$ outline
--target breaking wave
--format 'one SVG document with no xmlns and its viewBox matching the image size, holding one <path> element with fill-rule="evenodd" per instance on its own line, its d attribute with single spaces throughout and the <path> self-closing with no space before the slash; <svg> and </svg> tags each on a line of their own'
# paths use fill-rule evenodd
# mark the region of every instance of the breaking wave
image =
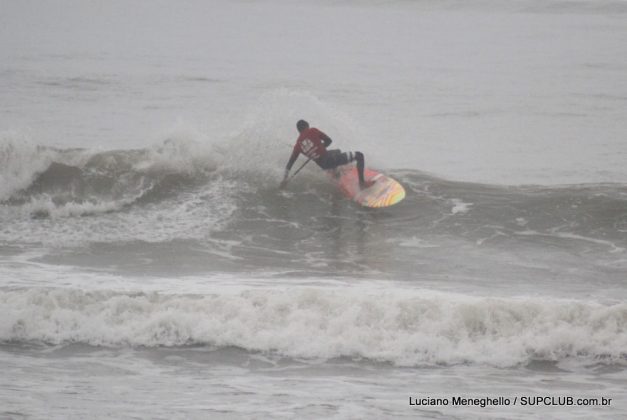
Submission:
<svg viewBox="0 0 627 420">
<path fill-rule="evenodd" d="M 169 140 L 150 149 L 95 152 L 84 149 L 68 149 L 62 150 L 19 143 L 15 138 L 0 144 L 1 175 L 3 188 L 0 192 L 0 201 L 11 206 L 22 206 L 35 217 L 73 216 L 119 210 L 131 204 L 157 201 L 173 195 L 181 188 L 191 187 L 206 182 L 210 174 L 216 170 L 210 158 L 198 150 L 199 144 Z"/>
<path fill-rule="evenodd" d="M 578 243 L 580 250 L 599 249 L 603 252 L 622 253 L 627 249 L 627 186 L 620 184 L 600 184 L 549 186 L 500 186 L 444 180 L 415 170 L 385 171 L 400 181 L 408 191 L 406 200 L 393 208 L 368 213 L 344 199 L 323 174 L 311 165 L 293 180 L 288 191 L 279 192 L 277 188 L 289 150 L 282 144 L 269 143 L 250 128 L 245 129 L 226 144 L 202 143 L 177 135 L 150 148 L 99 152 L 83 149 L 57 149 L 33 146 L 14 137 L 0 140 L 0 175 L 3 181 L 0 193 L 0 218 L 4 225 L 0 238 L 5 243 L 38 243 L 70 246 L 87 242 L 147 241 L 152 242 L 206 238 L 208 233 L 231 227 L 221 239 L 235 244 L 247 240 L 257 247 L 289 252 L 295 236 L 312 238 L 320 247 L 304 250 L 303 254 L 317 253 L 333 233 L 348 232 L 347 220 L 355 220 L 365 227 L 354 231 L 362 236 L 361 242 L 370 238 L 410 248 L 417 240 L 429 247 L 428 237 L 432 235 L 464 238 L 478 245 L 539 242 L 567 247 Z"/>
<path fill-rule="evenodd" d="M 216 348 L 235 346 L 249 351 L 273 353 L 291 358 L 324 359 L 343 357 L 360 358 L 406 366 L 475 363 L 504 367 L 526 364 L 534 360 L 557 361 L 573 358 L 605 363 L 625 363 L 627 343 L 627 303 L 604 304 L 587 301 L 530 298 L 486 298 L 419 290 L 376 291 L 367 289 L 306 287 L 287 289 L 250 289 L 234 293 L 218 293 L 207 295 L 175 295 L 58 289 L 0 290 L 0 341 L 6 342 L 44 343 L 58 345 L 81 343 L 96 346 L 181 346 L 198 345 Z"/>
</svg>

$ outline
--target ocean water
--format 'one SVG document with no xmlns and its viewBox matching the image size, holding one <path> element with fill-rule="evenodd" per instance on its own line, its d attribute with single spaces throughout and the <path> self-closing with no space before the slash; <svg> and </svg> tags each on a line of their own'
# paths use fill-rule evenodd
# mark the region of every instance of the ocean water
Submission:
<svg viewBox="0 0 627 420">
<path fill-rule="evenodd" d="M 166 418 L 334 418 L 338 419 L 387 418 L 627 418 L 627 3 L 621 0 L 417 1 L 226 1 L 7 1 L 0 6 L 0 419 Z M 328 134 L 338 148 L 363 151 L 367 165 L 394 177 L 406 187 L 407 198 L 395 207 L 366 210 L 347 200 L 314 165 L 308 165 L 283 192 L 277 188 L 296 136 L 295 123 L 301 117 Z M 459 398 L 481 399 L 475 405 L 459 404 Z"/>
</svg>

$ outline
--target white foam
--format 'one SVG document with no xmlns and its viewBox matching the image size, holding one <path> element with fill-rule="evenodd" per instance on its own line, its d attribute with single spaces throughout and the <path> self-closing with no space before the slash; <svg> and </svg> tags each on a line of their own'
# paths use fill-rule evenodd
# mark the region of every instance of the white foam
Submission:
<svg viewBox="0 0 627 420">
<path fill-rule="evenodd" d="M 126 211 L 112 211 L 122 209 L 126 204 L 134 202 L 134 198 L 109 202 L 102 201 L 56 205 L 48 197 L 42 196 L 23 206 L 15 207 L 6 206 L 0 207 L 0 220 L 12 220 L 0 228 L 0 241 L 11 243 L 35 243 L 48 246 L 77 246 L 93 242 L 141 241 L 152 242 L 160 242 L 175 239 L 203 239 L 211 232 L 222 228 L 237 208 L 233 196 L 236 191 L 231 181 L 217 179 L 195 192 L 183 193 L 174 198 L 157 203 L 131 207 Z M 48 216 L 40 219 L 32 219 L 39 212 Z M 92 214 L 96 213 L 95 217 L 72 217 Z"/>
<path fill-rule="evenodd" d="M 60 205 L 55 204 L 51 196 L 47 194 L 43 194 L 36 197 L 32 197 L 30 201 L 24 205 L 20 207 L 20 211 L 27 215 L 42 216 L 54 218 L 58 218 L 88 215 L 100 213 L 105 213 L 121 209 L 126 205 L 133 203 L 138 198 L 143 194 L 141 193 L 136 196 L 112 201 L 93 200 L 80 202 L 70 202 Z"/>
<path fill-rule="evenodd" d="M 57 344 L 78 343 L 107 346 L 176 346 L 197 344 L 221 347 L 237 346 L 250 351 L 275 352 L 289 357 L 323 359 L 345 356 L 364 358 L 410 366 L 437 364 L 477 363 L 502 367 L 523 364 L 535 359 L 548 360 L 578 359 L 623 362 L 627 346 L 627 303 L 604 304 L 587 301 L 534 298 L 484 298 L 411 289 L 390 291 L 341 287 L 301 287 L 297 288 L 255 288 L 229 292 L 218 289 L 213 294 L 187 295 L 58 289 L 0 290 L 0 341 L 33 341 Z"/>
<path fill-rule="evenodd" d="M 625 252 L 625 248 L 617 245 L 612 241 L 593 238 L 566 232 L 551 231 L 550 233 L 545 233 L 532 230 L 524 230 L 526 231 L 514 232 L 518 236 L 534 236 L 553 237 L 561 239 L 574 240 L 591 243 L 598 245 L 605 246 L 610 249 L 610 253 L 620 253 Z"/>
<path fill-rule="evenodd" d="M 19 190 L 28 187 L 37 175 L 48 167 L 58 153 L 50 149 L 36 146 L 31 142 L 27 136 L 22 133 L 11 131 L 11 132 L 0 132 L 0 201 L 7 199 L 14 193 Z"/>
<path fill-rule="evenodd" d="M 398 241 L 398 245 L 402 247 L 417 248 L 436 248 L 440 247 L 440 245 L 429 242 L 415 236 L 404 240 Z M 396 242 L 393 240 L 389 240 L 386 242 Z"/>
<path fill-rule="evenodd" d="M 453 206 L 451 210 L 451 214 L 455 215 L 458 214 L 464 214 L 468 212 L 473 203 L 468 203 L 463 201 L 459 199 L 451 199 Z"/>
</svg>

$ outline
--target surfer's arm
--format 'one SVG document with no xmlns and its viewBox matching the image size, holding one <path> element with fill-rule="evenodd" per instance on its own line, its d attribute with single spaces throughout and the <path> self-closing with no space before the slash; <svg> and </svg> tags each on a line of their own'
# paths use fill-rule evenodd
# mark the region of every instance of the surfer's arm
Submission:
<svg viewBox="0 0 627 420">
<path fill-rule="evenodd" d="M 325 147 L 327 147 L 332 143 L 332 139 L 325 134 L 326 133 L 320 132 L 320 138 L 321 138 L 323 142 Z"/>
</svg>

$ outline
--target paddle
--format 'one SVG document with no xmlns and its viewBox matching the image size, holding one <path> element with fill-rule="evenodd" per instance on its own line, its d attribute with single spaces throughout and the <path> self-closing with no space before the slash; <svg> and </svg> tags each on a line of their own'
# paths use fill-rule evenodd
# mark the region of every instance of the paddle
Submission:
<svg viewBox="0 0 627 420">
<path fill-rule="evenodd" d="M 288 182 L 292 180 L 308 163 L 313 159 L 311 158 L 309 158 L 306 162 L 297 169 L 289 178 L 285 180 L 281 183 L 279 188 L 285 188 Z"/>
</svg>

